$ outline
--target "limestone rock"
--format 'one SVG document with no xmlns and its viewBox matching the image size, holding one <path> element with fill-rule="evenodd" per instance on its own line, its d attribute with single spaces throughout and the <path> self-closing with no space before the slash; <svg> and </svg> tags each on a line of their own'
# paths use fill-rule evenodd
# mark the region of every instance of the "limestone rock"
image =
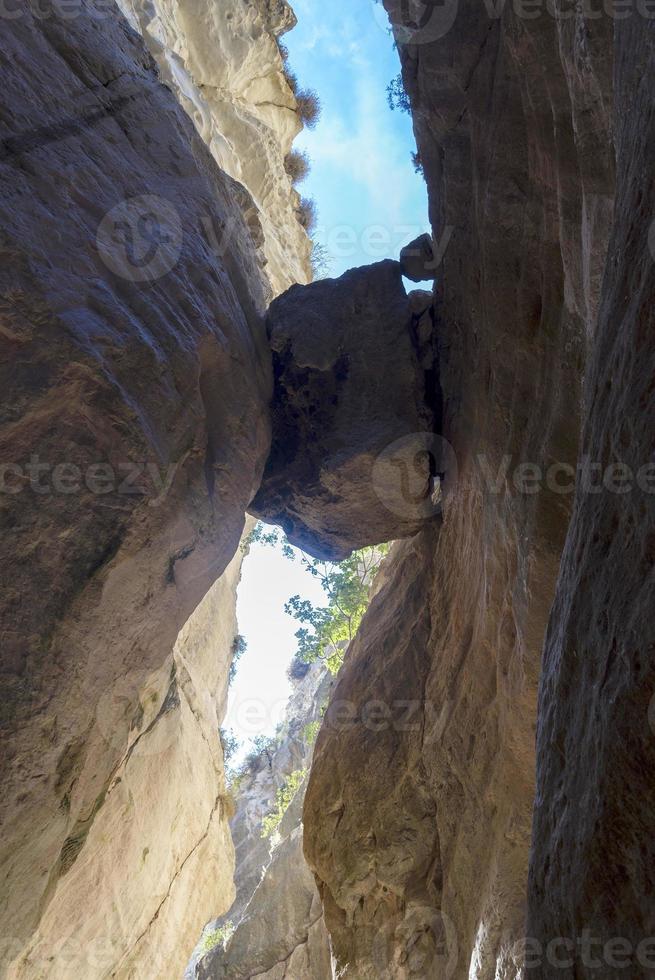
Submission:
<svg viewBox="0 0 655 980">
<path fill-rule="evenodd" d="M 270 306 L 267 325 L 274 361 L 273 445 L 261 487 L 250 511 L 264 520 L 282 525 L 290 540 L 317 555 L 340 559 L 356 548 L 414 534 L 425 522 L 425 510 L 430 511 L 431 470 L 429 454 L 422 451 L 432 432 L 435 416 L 426 399 L 426 371 L 420 364 L 411 306 L 402 284 L 400 266 L 391 260 L 347 272 L 340 278 L 292 288 Z M 398 468 L 393 451 L 399 446 L 403 454 Z"/>
<path fill-rule="evenodd" d="M 246 4 L 240 0 L 223 0 L 219 3 L 196 0 L 119 0 L 119 4 L 135 29 L 139 30 L 156 61 L 163 80 L 174 92 L 221 168 L 248 189 L 257 223 L 262 227 L 262 247 L 273 292 L 275 296 L 296 282 L 311 282 L 311 243 L 297 219 L 298 195 L 283 164 L 301 127 L 295 97 L 287 81 L 277 37 L 296 25 L 295 15 L 286 0 L 258 0 Z"/>
<path fill-rule="evenodd" d="M 539 699 L 537 783 L 530 875 L 528 932 L 541 949 L 526 976 L 550 977 L 569 975 L 648 978 L 653 975 L 653 890 L 655 886 L 655 790 L 652 775 L 655 764 L 655 338 L 655 198 L 649 163 L 655 149 L 655 119 L 653 96 L 655 30 L 652 23 L 636 16 L 615 26 L 615 72 L 614 119 L 617 156 L 617 195 L 614 225 L 586 380 L 587 395 L 581 455 L 586 461 L 586 478 L 579 483 L 546 641 Z M 550 942 L 557 944 L 555 962 L 544 954 Z M 558 970 L 558 960 L 575 966 Z"/>
<path fill-rule="evenodd" d="M 404 276 L 415 282 L 434 280 L 436 275 L 436 265 L 434 245 L 431 235 L 423 234 L 402 249 L 400 255 L 401 270 Z"/>
<path fill-rule="evenodd" d="M 54 7 L 47 18 L 29 4 L 2 24 L 3 80 L 0 131 L 0 338 L 3 399 L 0 421 L 1 496 L 2 743 L 0 804 L 1 972 L 17 978 L 161 976 L 158 956 L 165 953 L 171 976 L 181 971 L 202 921 L 200 892 L 191 897 L 193 876 L 217 909 L 230 903 L 231 858 L 217 744 L 204 745 L 218 719 L 226 651 L 212 665 L 193 649 L 193 622 L 174 647 L 179 633 L 233 557 L 269 448 L 270 357 L 263 327 L 265 289 L 255 246 L 238 202 L 239 186 L 219 169 L 171 93 L 161 84 L 140 39 L 114 10 L 102 17 L 84 0 L 71 18 Z M 227 632 L 232 626 L 231 602 L 222 595 L 211 608 Z M 206 230 L 230 227 L 229 242 L 219 255 Z M 185 793 L 175 794 L 175 781 L 185 778 Z M 232 596 L 233 573 L 224 586 Z"/>
<path fill-rule="evenodd" d="M 243 978 L 257 977 L 276 980 L 310 977 L 314 980 L 332 980 L 331 959 L 320 901 L 313 877 L 305 862 L 302 845 L 302 807 L 306 782 L 298 790 L 281 823 L 278 842 L 262 837 L 262 821 L 275 805 L 276 792 L 293 772 L 310 769 L 313 752 L 313 739 L 307 736 L 306 726 L 320 721 L 334 680 L 321 661 L 308 668 L 306 676 L 297 681 L 287 707 L 281 736 L 276 745 L 263 751 L 240 781 L 231 829 L 236 849 L 235 900 L 226 916 L 207 927 L 206 933 L 230 922 L 235 930 L 225 949 L 218 947 L 199 958 L 195 971 L 186 971 L 189 977 L 197 976 L 203 980 L 220 977 Z"/>
<path fill-rule="evenodd" d="M 428 188 L 434 239 L 451 227 L 436 300 L 439 378 L 443 396 L 443 432 L 458 460 L 458 481 L 444 500 L 440 534 L 433 525 L 397 548 L 388 569 L 389 582 L 372 603 L 334 689 L 332 705 L 351 706 L 355 724 L 327 720 L 319 737 L 305 803 L 305 851 L 317 877 L 340 977 L 398 980 L 411 976 L 516 980 L 522 975 L 534 783 L 537 688 L 547 624 L 573 504 L 571 471 L 578 459 L 583 383 L 588 401 L 617 397 L 614 429 L 599 423 L 598 435 L 609 433 L 604 452 L 618 451 L 620 421 L 645 411 L 647 360 L 630 401 L 621 373 L 609 387 L 585 371 L 588 353 L 600 344 L 591 361 L 620 357 L 619 329 L 651 350 L 644 302 L 653 267 L 645 265 L 644 219 L 650 198 L 642 185 L 644 211 L 622 205 L 616 218 L 643 259 L 631 266 L 605 261 L 615 215 L 614 129 L 625 131 L 625 166 L 630 138 L 646 153 L 651 109 L 634 97 L 638 82 L 625 82 L 626 97 L 613 117 L 613 21 L 552 18 L 544 8 L 536 18 L 522 18 L 507 4 L 496 19 L 472 2 L 449 5 L 454 18 L 443 32 L 446 3 L 420 26 L 400 22 L 407 4 L 386 3 L 413 42 L 401 45 L 404 82 L 414 109 L 414 125 Z M 610 680 L 606 698 L 587 658 L 576 658 L 582 638 L 565 625 L 574 598 L 563 595 L 551 640 L 550 680 L 541 701 L 557 682 L 566 706 L 561 713 L 546 705 L 541 731 L 540 865 L 534 880 L 534 918 L 542 940 L 583 920 L 593 885 L 581 862 L 590 847 L 601 883 L 601 855 L 609 850 L 611 820 L 592 849 L 593 819 L 583 816 L 585 806 L 619 820 L 619 796 L 586 796 L 610 788 L 613 759 L 630 779 L 628 732 L 645 731 L 645 712 L 632 710 L 633 722 L 612 699 L 625 658 L 610 655 L 612 582 L 608 574 L 599 597 L 593 593 L 588 565 L 576 565 L 582 549 L 602 548 L 610 532 L 595 544 L 591 514 L 569 541 L 568 589 L 578 591 L 589 622 L 594 608 L 603 637 L 598 663 Z M 628 831 L 618 852 L 648 855 L 652 836 L 648 791 L 638 779 L 647 803 L 628 803 Z M 614 548 L 644 555 L 648 524 L 642 514 L 639 531 L 614 538 Z M 602 276 L 618 313 L 600 329 Z M 589 754 L 594 732 L 603 750 L 603 780 Z M 638 154 L 632 173 L 635 193 L 649 171 Z M 635 910 L 643 878 L 621 890 Z M 630 704 L 646 707 L 647 669 L 641 657 L 643 688 Z M 556 860 L 562 819 L 570 831 L 561 862 Z M 523 463 L 537 469 L 537 490 L 524 480 Z M 645 431 L 638 425 L 634 453 L 645 456 Z M 644 41 L 639 75 L 652 80 Z M 624 40 L 619 48 L 624 72 L 633 63 Z M 558 622 L 570 631 L 571 645 L 561 648 Z M 565 734 L 574 717 L 580 747 L 579 766 L 575 739 Z M 606 878 L 607 909 L 617 907 Z M 652 908 L 643 888 L 643 909 Z"/>
</svg>

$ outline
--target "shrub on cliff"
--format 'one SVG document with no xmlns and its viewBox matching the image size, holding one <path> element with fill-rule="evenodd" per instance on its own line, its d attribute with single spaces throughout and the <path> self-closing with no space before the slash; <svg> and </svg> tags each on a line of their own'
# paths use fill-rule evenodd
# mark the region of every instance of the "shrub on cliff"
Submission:
<svg viewBox="0 0 655 980">
<path fill-rule="evenodd" d="M 405 89 L 403 79 L 401 74 L 400 74 L 390 82 L 387 87 L 387 99 L 389 106 L 392 111 L 397 109 L 403 112 L 411 113 L 411 105 L 409 97 Z"/>
<path fill-rule="evenodd" d="M 228 684 L 232 684 L 236 676 L 239 661 L 247 649 L 247 643 L 243 636 L 237 634 L 234 638 L 231 651 L 232 655 L 232 658 L 229 670 Z"/>
<path fill-rule="evenodd" d="M 313 199 L 307 198 L 302 198 L 296 212 L 299 221 L 302 227 L 310 234 L 315 230 L 317 224 L 318 216 L 317 208 Z"/>
<path fill-rule="evenodd" d="M 284 162 L 285 170 L 290 177 L 294 185 L 298 184 L 305 180 L 309 173 L 311 165 L 309 157 L 306 153 L 296 150 L 292 150 L 286 157 Z"/>
<path fill-rule="evenodd" d="M 228 921 L 218 928 L 213 930 L 206 934 L 202 941 L 202 951 L 206 953 L 219 946 L 224 948 L 234 932 L 235 928 L 232 921 Z"/>
<path fill-rule="evenodd" d="M 310 664 L 307 662 L 302 660 L 297 656 L 295 656 L 290 665 L 287 671 L 288 678 L 292 681 L 300 681 L 306 676 L 310 669 Z"/>
<path fill-rule="evenodd" d="M 313 280 L 319 280 L 328 278 L 331 272 L 331 262 L 329 253 L 326 246 L 318 242 L 312 242 L 311 262 L 313 275 Z"/>
<path fill-rule="evenodd" d="M 307 774 L 307 769 L 293 771 L 288 777 L 282 787 L 277 790 L 276 796 L 275 807 L 263 820 L 261 834 L 262 838 L 270 838 L 277 830 L 286 812 Z"/>
<path fill-rule="evenodd" d="M 296 93 L 297 109 L 304 126 L 312 130 L 317 124 L 321 114 L 321 103 L 317 93 L 308 89 L 304 89 Z"/>
</svg>

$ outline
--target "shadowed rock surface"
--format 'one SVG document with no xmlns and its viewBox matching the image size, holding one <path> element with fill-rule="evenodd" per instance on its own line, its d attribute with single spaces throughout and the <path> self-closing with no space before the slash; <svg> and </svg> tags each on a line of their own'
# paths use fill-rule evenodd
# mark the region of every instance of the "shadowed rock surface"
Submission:
<svg viewBox="0 0 655 980">
<path fill-rule="evenodd" d="M 282 525 L 290 540 L 318 556 L 334 559 L 345 558 L 353 549 L 414 534 L 424 522 L 404 499 L 396 509 L 389 506 L 384 494 L 398 482 L 397 470 L 384 457 L 399 440 L 408 440 L 406 452 L 414 465 L 408 467 L 410 490 L 419 501 L 428 500 L 431 489 L 429 454 L 422 453 L 421 435 L 432 431 L 435 415 L 426 400 L 426 370 L 420 365 L 410 302 L 402 284 L 399 263 L 386 261 L 347 272 L 340 279 L 319 281 L 307 287 L 294 286 L 269 307 L 267 327 L 274 358 L 273 444 L 261 487 L 251 507 L 251 512 L 264 520 Z M 432 383 L 432 405 L 438 404 L 438 393 Z"/>
<path fill-rule="evenodd" d="M 205 144 L 158 77 L 140 38 L 114 12 L 101 18 L 82 0 L 75 17 L 39 16 L 26 5 L 2 26 L 3 82 L 0 134 L 0 370 L 4 400 L 0 414 L 2 683 L 0 974 L 18 980 L 178 977 L 207 915 L 230 905 L 233 856 L 218 738 L 232 641 L 244 508 L 283 526 L 293 540 L 319 556 L 340 557 L 361 545 L 401 537 L 339 677 L 331 711 L 319 737 L 305 802 L 305 844 L 342 980 L 398 980 L 443 974 L 454 980 L 520 980 L 525 927 L 543 951 L 556 936 L 573 945 L 571 966 L 540 960 L 532 975 L 578 979 L 618 974 L 612 963 L 589 964 L 577 942 L 586 933 L 631 945 L 625 973 L 641 979 L 653 971 L 634 951 L 653 935 L 653 738 L 653 472 L 626 492 L 588 490 L 576 464 L 650 466 L 654 455 L 653 193 L 655 23 L 646 17 L 519 15 L 513 5 L 439 4 L 420 25 L 404 23 L 408 4 L 388 0 L 429 194 L 434 241 L 450 230 L 435 297 L 403 293 L 400 263 L 388 261 L 282 295 L 267 316 L 276 386 L 264 328 L 266 285 L 260 266 L 264 241 L 283 283 L 285 240 L 275 245 L 273 200 L 265 236 L 250 193 L 220 171 Z M 244 919 L 232 975 L 255 949 L 258 969 L 274 980 L 325 968 L 325 941 L 313 886 L 298 860 L 301 834 L 289 822 L 259 894 L 263 916 Z M 126 0 L 124 5 L 147 34 L 153 11 Z M 291 921 L 301 924 L 287 943 L 263 949 Z M 189 98 L 201 115 L 215 96 L 197 88 Z M 248 6 L 258 29 L 264 26 L 261 4 Z"/>
<path fill-rule="evenodd" d="M 438 266 L 435 256 L 434 242 L 429 234 L 423 234 L 401 250 L 400 257 L 401 271 L 404 276 L 415 282 L 434 280 Z"/>
<path fill-rule="evenodd" d="M 0 134 L 0 366 L 3 400 L 0 422 L 0 453 L 8 488 L 0 498 L 0 586 L 2 701 L 0 917 L 2 971 L 21 979 L 180 974 L 205 916 L 197 895 L 217 906 L 231 900 L 232 853 L 216 732 L 233 631 L 233 578 L 213 605 L 209 597 L 190 652 L 173 655 L 179 632 L 234 555 L 244 524 L 244 511 L 258 485 L 269 444 L 270 359 L 263 326 L 264 286 L 255 246 L 241 213 L 239 185 L 221 173 L 170 92 L 161 85 L 140 39 L 114 10 L 101 18 L 83 1 L 72 16 L 36 16 L 28 4 L 2 24 L 3 77 Z M 220 258 L 203 231 L 203 219 L 217 230 L 232 227 L 228 248 Z M 214 624 L 214 643 L 199 652 L 209 620 Z"/>
<path fill-rule="evenodd" d="M 431 527 L 397 548 L 388 568 L 389 585 L 374 599 L 342 671 L 332 700 L 358 706 L 355 726 L 323 725 L 305 802 L 305 850 L 319 883 L 335 954 L 343 977 L 396 979 L 419 975 L 508 980 L 522 976 L 534 783 L 537 691 L 543 645 L 571 512 L 582 417 L 586 418 L 583 446 L 606 462 L 652 460 L 653 268 L 646 241 L 652 217 L 652 177 L 645 161 L 653 151 L 652 98 L 653 23 L 636 16 L 619 26 L 610 17 L 521 18 L 508 5 L 494 17 L 476 3 L 445 5 L 418 30 L 401 24 L 405 4 L 387 2 L 397 21 L 403 71 L 428 188 L 434 237 L 454 228 L 438 277 L 439 366 L 445 408 L 442 430 L 456 452 L 458 484 L 444 499 L 442 531 Z M 588 920 L 603 938 L 652 936 L 651 845 L 655 818 L 650 783 L 653 745 L 647 717 L 652 688 L 652 494 L 604 500 L 578 494 L 547 646 L 539 736 L 539 766 L 529 929 L 545 950 L 551 936 L 579 937 Z M 361 717 L 368 704 L 383 704 L 392 716 L 407 699 L 418 702 L 418 726 L 370 728 Z M 542 961 L 536 976 L 615 976 L 606 961 L 596 973 L 578 957 L 575 965 L 560 971 Z M 647 975 L 632 957 L 630 975 Z"/>
<path fill-rule="evenodd" d="M 557 950 L 565 969 L 546 959 L 527 976 L 614 976 L 652 977 L 655 966 L 655 786 L 652 776 L 655 766 L 655 257 L 653 227 L 655 204 L 652 164 L 655 155 L 655 112 L 653 96 L 655 26 L 635 17 L 615 25 L 615 142 L 617 157 L 616 211 L 586 383 L 587 394 L 581 454 L 597 466 L 586 486 L 579 484 L 546 642 L 539 702 L 537 786 L 530 878 L 528 934 L 539 940 L 543 949 L 554 939 L 566 941 Z"/>
<path fill-rule="evenodd" d="M 272 838 L 262 838 L 262 821 L 275 808 L 276 792 L 294 772 L 310 770 L 314 744 L 305 726 L 320 722 L 334 679 L 321 661 L 309 666 L 305 677 L 296 682 L 286 710 L 284 726 L 276 745 L 264 750 L 241 779 L 236 794 L 236 812 L 230 826 L 236 849 L 235 901 L 226 915 L 207 929 L 230 922 L 235 930 L 225 948 L 217 947 L 199 959 L 195 972 L 187 973 L 203 980 L 222 978 L 241 980 L 255 976 L 268 980 L 332 980 L 329 944 L 316 885 L 303 855 L 302 809 L 306 780 L 301 785 L 283 818 L 278 831 Z"/>
</svg>

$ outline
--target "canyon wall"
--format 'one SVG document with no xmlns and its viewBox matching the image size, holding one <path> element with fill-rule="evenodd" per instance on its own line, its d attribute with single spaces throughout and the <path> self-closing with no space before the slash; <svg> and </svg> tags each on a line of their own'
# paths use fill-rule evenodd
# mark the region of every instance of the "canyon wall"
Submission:
<svg viewBox="0 0 655 980">
<path fill-rule="evenodd" d="M 539 705 L 537 787 L 530 878 L 528 936 L 540 945 L 528 951 L 527 964 L 543 977 L 589 975 L 651 977 L 655 968 L 655 925 L 653 851 L 655 836 L 655 795 L 652 776 L 655 759 L 655 365 L 655 187 L 652 164 L 655 157 L 655 27 L 634 16 L 615 23 L 614 126 L 617 169 L 616 209 L 587 374 L 582 453 L 597 469 L 593 493 L 579 484 L 546 642 Z M 552 957 L 542 956 L 551 943 Z"/>
<path fill-rule="evenodd" d="M 329 943 L 322 916 L 322 908 L 314 880 L 303 855 L 302 807 L 306 783 L 304 779 L 275 833 L 269 837 L 262 836 L 263 821 L 276 808 L 276 795 L 292 774 L 307 773 L 311 766 L 316 728 L 320 724 L 334 680 L 322 661 L 307 667 L 305 676 L 293 681 L 293 690 L 278 737 L 254 758 L 250 758 L 234 789 L 236 810 L 230 826 L 236 853 L 235 900 L 224 917 L 208 926 L 205 934 L 230 924 L 234 931 L 228 941 L 201 956 L 194 970 L 187 974 L 201 979 L 258 977 L 274 980 L 310 977 L 314 980 L 332 980 Z"/>
<path fill-rule="evenodd" d="M 253 197 L 253 222 L 261 221 L 260 241 L 272 290 L 276 295 L 295 283 L 311 281 L 311 243 L 296 217 L 300 197 L 284 167 L 285 158 L 302 128 L 295 96 L 288 82 L 277 38 L 295 26 L 297 20 L 287 0 L 257 0 L 253 4 L 237 0 L 215 3 L 192 0 L 119 0 L 119 4 L 135 29 L 140 31 L 160 70 L 162 80 L 175 92 L 221 169 L 241 183 Z"/>
<path fill-rule="evenodd" d="M 217 913 L 231 902 L 233 857 L 217 732 L 234 628 L 233 598 L 239 563 L 210 591 L 232 560 L 269 450 L 271 370 L 263 318 L 269 287 L 261 270 L 256 218 L 249 195 L 219 168 L 174 96 L 161 82 L 141 40 L 118 14 L 82 1 L 72 16 L 23 4 L 2 24 L 3 108 L 0 129 L 1 316 L 0 339 L 3 397 L 1 425 L 2 780 L 0 869 L 1 973 L 12 977 L 179 976 L 207 915 L 205 901 Z"/>
<path fill-rule="evenodd" d="M 653 497 L 635 487 L 627 504 L 617 495 L 585 496 L 586 454 L 636 467 L 652 460 L 652 255 L 647 247 L 654 185 L 645 160 L 653 150 L 651 91 L 654 23 L 633 11 L 628 23 L 574 9 L 561 18 L 545 7 L 524 18 L 520 9 L 465 3 L 423 8 L 421 21 L 408 22 L 407 4 L 387 0 L 400 52 L 436 240 L 448 244 L 437 278 L 433 311 L 443 403 L 443 432 L 454 453 L 442 484 L 442 525 L 430 520 L 416 538 L 394 549 L 387 584 L 374 599 L 343 667 L 319 740 L 305 803 L 305 851 L 317 878 L 340 975 L 357 979 L 432 976 L 502 980 L 522 976 L 533 802 L 538 684 L 543 645 L 578 480 L 575 510 L 548 641 L 540 711 L 538 783 L 528 927 L 543 953 L 535 975 L 550 975 L 545 949 L 553 934 L 575 940 L 588 921 L 606 938 L 652 935 L 648 863 L 653 814 L 645 782 L 653 749 L 647 717 L 651 689 Z M 579 954 L 564 976 L 592 975 Z M 629 927 L 615 902 L 616 890 L 627 903 Z M 615 976 L 607 962 L 594 975 Z M 415 501 L 407 494 L 407 517 L 415 513 Z"/>
<path fill-rule="evenodd" d="M 627 490 L 612 465 L 653 465 L 653 21 L 634 9 L 628 18 L 567 12 L 445 3 L 410 25 L 406 2 L 385 0 L 396 31 L 436 239 L 447 243 L 433 297 L 403 295 L 396 262 L 288 293 L 269 316 L 276 386 L 264 321 L 268 298 L 308 272 L 306 239 L 295 241 L 294 196 L 280 169 L 298 124 L 275 38 L 292 20 L 284 2 L 238 6 L 122 5 L 132 23 L 85 0 L 72 17 L 22 4 L 3 23 L 3 111 L 0 117 L 0 359 L 4 396 L 0 419 L 2 680 L 0 975 L 21 978 L 179 976 L 207 915 L 226 911 L 233 897 L 229 809 L 218 737 L 232 646 L 239 545 L 247 507 L 280 523 L 314 552 L 337 557 L 356 545 L 401 535 L 342 669 L 317 744 L 304 806 L 304 847 L 318 890 L 299 864 L 299 812 L 291 809 L 259 896 L 262 910 L 299 913 L 306 935 L 326 923 L 340 976 L 376 980 L 426 976 L 510 980 L 522 976 L 525 931 L 542 952 L 525 965 L 538 976 L 615 976 L 613 963 L 592 966 L 577 941 L 585 931 L 630 943 L 630 976 L 650 975 L 635 949 L 652 935 L 652 653 L 654 508 L 651 472 Z M 256 966 L 273 978 L 315 970 L 295 938 L 277 961 Z M 257 919 L 245 916 L 234 976 L 255 944 Z M 543 957 L 555 938 L 571 965 Z M 280 913 L 269 928 L 279 936 L 290 920 Z"/>
</svg>

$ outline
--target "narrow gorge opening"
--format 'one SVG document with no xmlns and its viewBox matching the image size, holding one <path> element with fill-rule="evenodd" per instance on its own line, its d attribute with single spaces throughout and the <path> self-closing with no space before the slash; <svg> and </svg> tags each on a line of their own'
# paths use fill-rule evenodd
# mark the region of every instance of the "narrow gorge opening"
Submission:
<svg viewBox="0 0 655 980">
<path fill-rule="evenodd" d="M 209 921 L 187 968 L 186 977 L 263 974 L 284 962 L 288 975 L 323 980 L 332 976 L 330 947 L 316 891 L 302 851 L 302 807 L 313 750 L 341 663 L 360 623 L 388 546 L 363 548 L 341 564 L 318 560 L 290 544 L 283 531 L 258 522 L 240 544 L 244 557 L 237 597 L 238 634 L 235 638 L 228 701 L 221 736 L 228 790 L 235 803 L 230 825 L 236 852 L 235 880 L 236 896 L 229 910 Z M 319 12 L 314 3 L 295 4 L 298 25 L 278 40 L 286 75 L 308 118 L 284 164 L 301 196 L 301 219 L 311 237 L 313 280 L 339 276 L 350 268 L 397 257 L 404 245 L 428 231 L 427 201 L 397 55 L 386 15 L 375 2 L 356 9 L 343 1 Z M 280 902 L 280 914 L 265 930 L 270 902 Z M 421 292 L 417 308 L 431 306 L 430 293 Z M 390 180 L 396 191 L 391 199 L 387 193 Z M 405 287 L 416 290 L 416 283 L 406 278 Z M 294 452 L 285 444 L 282 456 Z M 273 894 L 268 878 L 279 891 Z"/>
<path fill-rule="evenodd" d="M 652 976 L 655 813 L 655 555 L 655 184 L 655 19 L 644 0 L 580 3 L 387 0 L 360 3 L 271 0 L 7 0 L 0 4 L 0 730 L 0 980 L 214 980 L 556 980 Z"/>
</svg>

